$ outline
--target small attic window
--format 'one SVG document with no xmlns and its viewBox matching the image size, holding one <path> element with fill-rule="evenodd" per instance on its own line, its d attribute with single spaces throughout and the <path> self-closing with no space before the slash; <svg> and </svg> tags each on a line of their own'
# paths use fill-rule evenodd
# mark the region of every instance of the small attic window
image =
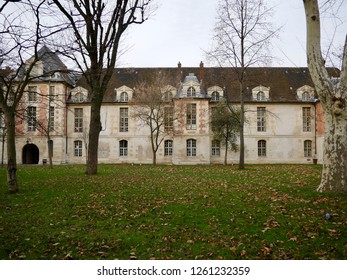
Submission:
<svg viewBox="0 0 347 280">
<path fill-rule="evenodd" d="M 195 97 L 196 95 L 196 91 L 194 87 L 189 87 L 187 90 L 187 97 Z"/>
<path fill-rule="evenodd" d="M 305 91 L 302 95 L 302 101 L 307 101 L 311 100 L 311 97 L 309 92 Z"/>
<path fill-rule="evenodd" d="M 173 93 L 171 91 L 168 91 L 164 92 L 163 96 L 163 100 L 169 102 L 167 101 L 171 101 L 173 97 Z"/>
<path fill-rule="evenodd" d="M 120 95 L 120 102 L 128 102 L 129 99 L 128 94 L 127 92 L 122 92 Z"/>
<path fill-rule="evenodd" d="M 270 99 L 270 87 L 266 87 L 261 85 L 252 89 L 252 99 L 256 101 L 269 101 Z"/>
<path fill-rule="evenodd" d="M 74 98 L 74 102 L 80 103 L 84 101 L 84 95 L 80 92 L 79 92 L 75 94 Z"/>
<path fill-rule="evenodd" d="M 297 99 L 303 101 L 312 101 L 314 98 L 314 89 L 311 87 L 307 85 L 301 86 L 303 87 L 298 88 L 296 93 L 297 95 Z"/>
<path fill-rule="evenodd" d="M 256 96 L 256 100 L 259 101 L 265 101 L 266 100 L 265 93 L 263 91 L 259 91 Z"/>
<path fill-rule="evenodd" d="M 220 101 L 220 96 L 219 92 L 215 91 L 213 93 L 212 91 L 211 97 L 211 101 Z"/>
</svg>

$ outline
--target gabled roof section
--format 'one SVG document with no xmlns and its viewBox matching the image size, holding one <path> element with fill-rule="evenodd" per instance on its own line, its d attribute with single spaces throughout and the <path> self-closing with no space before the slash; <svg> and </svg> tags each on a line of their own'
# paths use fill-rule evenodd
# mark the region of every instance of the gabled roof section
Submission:
<svg viewBox="0 0 347 280">
<path fill-rule="evenodd" d="M 51 51 L 48 47 L 44 45 L 37 53 L 39 61 L 36 63 L 35 67 L 40 68 L 39 74 L 37 74 L 37 78 L 32 81 L 47 81 L 62 82 L 67 83 L 70 85 L 74 85 L 73 77 L 69 70 L 68 70 L 66 66 L 59 57 L 56 52 Z M 29 65 L 35 58 L 35 56 L 33 56 L 25 62 Z"/>
</svg>

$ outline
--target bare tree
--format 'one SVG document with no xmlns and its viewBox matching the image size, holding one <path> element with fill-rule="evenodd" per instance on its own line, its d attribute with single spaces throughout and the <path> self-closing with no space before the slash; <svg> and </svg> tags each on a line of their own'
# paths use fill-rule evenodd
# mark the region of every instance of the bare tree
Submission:
<svg viewBox="0 0 347 280">
<path fill-rule="evenodd" d="M 247 87 L 245 84 L 245 72 L 248 67 L 266 64 L 271 58 L 268 49 L 271 39 L 278 33 L 279 29 L 274 28 L 269 21 L 272 13 L 272 9 L 267 7 L 264 0 L 220 0 L 217 13 L 217 20 L 214 31 L 214 38 L 215 46 L 206 54 L 210 59 L 218 63 L 219 66 L 231 66 L 238 79 L 239 85 L 240 107 L 241 111 L 240 118 L 240 149 L 239 168 L 244 170 L 244 130 L 245 118 L 244 95 Z"/>
<path fill-rule="evenodd" d="M 239 135 L 240 123 L 240 115 L 241 113 L 239 108 L 223 102 L 216 107 L 213 107 L 212 110 L 211 123 L 214 139 L 219 140 L 225 146 L 224 163 L 226 166 L 227 162 L 228 152 L 229 150 L 236 151 L 238 150 L 237 139 Z"/>
<path fill-rule="evenodd" d="M 320 14 L 319 5 L 317 0 L 303 0 L 306 15 L 307 35 L 307 60 L 310 73 L 324 111 L 325 129 L 324 147 L 323 156 L 324 154 L 322 176 L 318 191 L 347 192 L 347 135 L 346 131 L 347 123 L 347 112 L 346 108 L 347 104 L 347 37 L 344 45 L 342 59 L 342 67 L 338 81 L 332 80 L 326 68 L 321 49 L 321 37 Z"/>
<path fill-rule="evenodd" d="M 174 126 L 173 124 L 176 117 L 175 115 L 173 103 L 173 97 L 175 90 L 169 84 L 169 79 L 164 73 L 156 72 L 153 77 L 149 77 L 145 80 L 141 81 L 137 84 L 135 93 L 136 95 L 133 100 L 134 104 L 133 118 L 140 120 L 150 129 L 150 139 L 153 156 L 153 164 L 156 164 L 156 159 L 157 151 L 167 135 L 173 135 L 174 131 Z"/>
<path fill-rule="evenodd" d="M 0 80 L 0 106 L 4 114 L 5 120 L 7 151 L 7 180 L 10 193 L 16 193 L 18 190 L 17 178 L 16 173 L 17 169 L 15 140 L 16 132 L 16 123 L 15 119 L 17 112 L 17 107 L 20 102 L 28 84 L 33 80 L 43 75 L 37 71 L 39 62 L 41 58 L 39 53 L 40 43 L 53 31 L 43 27 L 41 20 L 41 10 L 45 4 L 44 0 L 40 1 L 35 1 L 35 4 L 30 1 L 23 2 L 24 8 L 13 13 L 6 14 L 5 11 L 1 13 L 0 37 L 1 49 L 0 60 L 6 69 L 1 71 Z M 24 24 L 22 16 L 26 18 L 25 23 L 29 20 L 31 24 Z M 27 60 L 29 54 L 32 55 L 31 59 Z"/>
<path fill-rule="evenodd" d="M 127 30 L 129 26 L 136 24 L 141 24 L 147 20 L 150 5 L 153 0 L 119 0 L 113 1 L 97 0 L 93 1 L 83 0 L 51 0 L 64 16 L 67 22 L 67 27 L 72 29 L 74 42 L 69 45 L 73 47 L 68 52 L 82 73 L 85 80 L 89 87 L 89 98 L 91 102 L 91 110 L 89 134 L 89 141 L 86 174 L 97 174 L 99 134 L 102 129 L 100 111 L 104 95 L 115 67 L 119 47 L 123 33 Z"/>
</svg>

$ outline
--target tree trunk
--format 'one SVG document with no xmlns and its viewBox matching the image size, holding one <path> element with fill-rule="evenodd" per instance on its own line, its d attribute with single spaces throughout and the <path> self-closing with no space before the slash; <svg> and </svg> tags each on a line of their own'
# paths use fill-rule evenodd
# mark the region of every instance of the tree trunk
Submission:
<svg viewBox="0 0 347 280">
<path fill-rule="evenodd" d="M 303 0 L 306 14 L 307 36 L 307 60 L 310 74 L 324 111 L 325 127 L 325 131 L 323 157 L 323 168 L 321 182 L 317 190 L 321 192 L 329 191 L 334 192 L 347 192 L 347 113 L 346 109 L 347 95 L 346 89 L 347 87 L 347 37 L 346 40 L 342 60 L 342 67 L 339 84 L 334 87 L 327 71 L 321 51 L 320 18 L 319 6 L 317 0 Z"/>
<path fill-rule="evenodd" d="M 228 140 L 230 139 L 225 139 L 225 150 L 224 161 L 224 165 L 227 165 L 227 159 L 229 146 L 228 145 Z"/>
<path fill-rule="evenodd" d="M 50 132 L 48 130 L 47 137 L 47 143 L 48 151 L 49 165 L 50 169 L 54 169 L 53 168 L 52 153 L 53 155 L 52 145 L 50 144 L 51 142 Z"/>
<path fill-rule="evenodd" d="M 8 189 L 10 193 L 14 193 L 18 192 L 17 175 L 16 177 L 17 165 L 16 158 L 15 135 L 15 114 L 9 109 L 5 110 L 4 109 L 7 134 L 7 158 L 8 162 L 7 167 L 7 177 Z"/>
<path fill-rule="evenodd" d="M 98 155 L 99 135 L 101 130 L 102 130 L 100 113 L 101 107 L 101 102 L 97 102 L 93 101 L 91 103 L 91 110 L 89 130 L 89 141 L 88 148 L 87 161 L 86 174 L 90 175 L 95 174 L 97 173 L 98 163 Z"/>
<path fill-rule="evenodd" d="M 322 176 L 320 184 L 317 190 L 321 192 L 347 192 L 347 135 L 346 131 L 347 127 L 347 113 L 344 112 L 342 115 L 335 115 L 334 112 L 325 112 L 325 124 L 326 126 L 324 144 L 324 155 Z"/>
</svg>

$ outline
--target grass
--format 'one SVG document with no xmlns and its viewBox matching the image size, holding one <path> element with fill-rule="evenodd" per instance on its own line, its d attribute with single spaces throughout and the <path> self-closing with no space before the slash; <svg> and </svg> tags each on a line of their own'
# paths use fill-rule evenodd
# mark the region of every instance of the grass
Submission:
<svg viewBox="0 0 347 280">
<path fill-rule="evenodd" d="M 66 165 L 49 170 L 47 166 L 20 166 L 18 173 L 20 192 L 13 195 L 7 193 L 5 169 L 0 170 L 1 194 L 0 207 L 0 259 L 347 259 L 347 195 L 335 194 L 323 194 L 315 192 L 322 168 L 318 165 L 249 165 L 243 172 L 232 166 L 171 166 L 131 165 L 100 165 L 98 175 L 92 176 L 83 175 L 84 166 Z M 330 221 L 324 218 L 325 213 L 332 213 L 333 217 Z"/>
</svg>

